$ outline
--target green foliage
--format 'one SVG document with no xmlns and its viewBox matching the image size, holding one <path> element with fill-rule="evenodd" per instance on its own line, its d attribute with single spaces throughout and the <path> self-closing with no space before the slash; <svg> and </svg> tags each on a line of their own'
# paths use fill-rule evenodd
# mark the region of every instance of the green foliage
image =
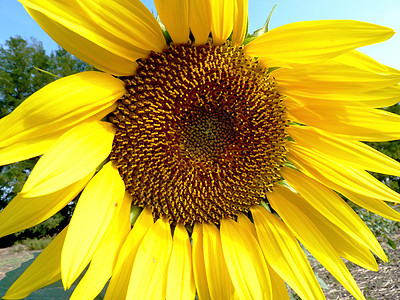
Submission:
<svg viewBox="0 0 400 300">
<path fill-rule="evenodd" d="M 26 246 L 31 250 L 42 250 L 51 242 L 53 238 L 49 236 L 44 236 L 46 237 L 38 238 L 30 238 L 23 240 L 20 242 L 21 244 Z"/>
<path fill-rule="evenodd" d="M 0 209 L 5 207 L 10 200 L 15 197 L 17 193 L 21 190 L 24 183 L 28 177 L 30 172 L 35 164 L 37 160 L 37 158 L 32 159 L 0 167 Z"/>
<path fill-rule="evenodd" d="M 63 211 L 56 214 L 52 217 L 33 227 L 28 229 L 23 230 L 19 232 L 15 233 L 15 236 L 20 239 L 27 237 L 35 236 L 36 237 L 46 237 L 47 235 L 51 235 L 57 233 L 60 226 L 64 227 L 66 226 L 65 221 L 67 218 L 63 215 Z"/>
<path fill-rule="evenodd" d="M 43 49 L 42 43 L 35 40 L 27 41 L 18 36 L 9 38 L 4 45 L 0 45 L 0 118 L 6 116 L 28 97 L 41 88 L 59 78 L 83 71 L 93 70 L 93 68 L 85 63 L 79 60 L 61 48 L 49 54 Z M 4 166 L 0 166 L 0 211 L 10 202 L 21 189 L 35 164 L 38 158 L 33 158 L 28 160 Z M 0 247 L 13 243 L 17 237 L 22 238 L 29 236 L 36 237 L 41 237 L 51 232 L 57 231 L 60 226 L 65 226 L 64 220 L 70 215 L 67 211 L 33 228 L 6 239 L 0 239 Z"/>
<path fill-rule="evenodd" d="M 40 69 L 61 77 L 88 70 L 92 70 L 92 67 L 74 57 L 62 49 L 57 50 L 48 55 L 43 48 L 42 43 L 33 40 L 29 42 L 16 35 L 5 42 L 5 46 L 0 46 L 0 102 L 1 100 L 0 114 L 1 118 L 9 113 L 25 99 L 39 89 L 56 79 L 54 76 L 40 71 Z"/>
<path fill-rule="evenodd" d="M 16 244 L 11 248 L 10 249 L 9 251 L 12 253 L 18 253 L 24 251 L 25 251 L 26 247 L 25 247 L 21 244 L 18 243 Z"/>
</svg>

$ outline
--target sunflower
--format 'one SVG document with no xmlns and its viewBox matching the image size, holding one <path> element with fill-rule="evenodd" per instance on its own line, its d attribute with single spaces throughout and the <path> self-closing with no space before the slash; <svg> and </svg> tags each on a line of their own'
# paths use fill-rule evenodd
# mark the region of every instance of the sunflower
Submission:
<svg viewBox="0 0 400 300">
<path fill-rule="evenodd" d="M 80 195 L 71 221 L 10 288 L 4 298 L 17 299 L 60 279 L 67 290 L 87 267 L 70 299 L 93 299 L 108 282 L 105 299 L 194 299 L 196 294 L 201 299 L 289 299 L 285 283 L 303 299 L 323 299 L 324 295 L 303 251 L 302 245 L 357 299 L 365 299 L 341 257 L 370 270 L 379 269 L 372 253 L 387 261 L 381 246 L 367 227 L 341 196 L 373 212 L 393 220 L 400 220 L 400 214 L 384 202 L 399 202 L 399 196 L 368 173 L 369 171 L 400 176 L 400 164 L 361 142 L 394 140 L 400 137 L 400 117 L 378 109 L 397 103 L 400 95 L 400 71 L 381 64 L 354 49 L 386 40 L 394 34 L 389 28 L 362 22 L 346 20 L 307 21 L 281 26 L 256 37 L 247 35 L 247 0 L 155 0 L 162 26 L 139 0 L 20 0 L 28 12 L 61 47 L 95 67 L 98 71 L 83 72 L 57 80 L 32 95 L 0 122 L 0 161 L 3 165 L 41 155 L 22 190 L 0 214 L 0 237 L 41 223 Z"/>
</svg>

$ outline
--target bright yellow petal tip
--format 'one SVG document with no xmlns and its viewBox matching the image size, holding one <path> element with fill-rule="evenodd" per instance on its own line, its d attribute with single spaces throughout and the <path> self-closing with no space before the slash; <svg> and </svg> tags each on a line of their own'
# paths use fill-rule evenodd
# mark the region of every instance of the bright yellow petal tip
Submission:
<svg viewBox="0 0 400 300">
<path fill-rule="evenodd" d="M 308 21 L 292 23 L 275 28 L 269 31 L 245 46 L 245 50 L 247 54 L 265 59 L 271 62 L 273 67 L 283 67 L 295 64 L 305 64 L 314 63 L 329 59 L 359 47 L 381 42 L 390 38 L 394 33 L 393 29 L 377 25 L 363 22 L 347 20 L 323 20 L 319 21 Z"/>
</svg>

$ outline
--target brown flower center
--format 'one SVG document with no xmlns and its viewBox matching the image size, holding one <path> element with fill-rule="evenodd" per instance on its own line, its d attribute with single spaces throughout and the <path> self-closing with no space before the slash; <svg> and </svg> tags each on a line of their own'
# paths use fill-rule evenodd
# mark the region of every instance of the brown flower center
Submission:
<svg viewBox="0 0 400 300">
<path fill-rule="evenodd" d="M 218 107 L 211 106 L 207 108 L 203 107 L 198 108 L 194 108 L 192 112 L 183 114 L 181 121 L 182 127 L 182 133 L 181 131 L 184 152 L 193 159 L 201 159 L 205 160 L 210 159 L 217 159 L 220 154 L 229 146 L 230 142 L 233 142 L 235 134 L 234 130 L 234 126 L 230 115 Z"/>
<path fill-rule="evenodd" d="M 195 222 L 211 222 L 218 224 L 223 217 L 235 218 L 241 212 L 247 212 L 250 206 L 259 202 L 280 178 L 280 169 L 284 161 L 286 132 L 285 127 L 287 123 L 282 102 L 282 96 L 276 91 L 274 82 L 265 68 L 259 66 L 256 60 L 245 55 L 241 47 L 205 45 L 201 46 L 185 45 L 176 45 L 161 53 L 151 53 L 149 58 L 138 61 L 139 66 L 136 75 L 125 78 L 127 92 L 110 118 L 117 127 L 111 157 L 116 163 L 127 190 L 132 196 L 134 205 L 151 209 L 155 218 L 166 218 L 173 224 L 191 225 Z"/>
</svg>

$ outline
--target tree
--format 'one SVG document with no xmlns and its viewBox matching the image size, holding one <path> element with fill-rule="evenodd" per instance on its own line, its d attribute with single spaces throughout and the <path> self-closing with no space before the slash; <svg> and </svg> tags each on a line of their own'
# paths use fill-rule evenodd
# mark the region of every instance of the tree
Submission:
<svg viewBox="0 0 400 300">
<path fill-rule="evenodd" d="M 36 91 L 53 81 L 65 76 L 84 71 L 92 70 L 92 67 L 76 58 L 61 48 L 53 52 L 48 55 L 44 49 L 42 43 L 32 39 L 28 42 L 19 36 L 15 36 L 6 41 L 4 46 L 0 46 L 0 118 L 4 117 L 16 108 L 23 101 Z M 30 173 L 38 158 L 31 159 L 0 167 L 0 212 L 21 189 L 23 185 Z M 31 235 L 33 233 L 43 234 L 43 230 L 36 229 L 30 230 Z M 63 212 L 66 218 L 69 215 L 68 210 Z M 0 246 L 4 243 L 4 239 L 1 239 Z M 58 221 L 61 216 L 57 216 Z"/>
</svg>

